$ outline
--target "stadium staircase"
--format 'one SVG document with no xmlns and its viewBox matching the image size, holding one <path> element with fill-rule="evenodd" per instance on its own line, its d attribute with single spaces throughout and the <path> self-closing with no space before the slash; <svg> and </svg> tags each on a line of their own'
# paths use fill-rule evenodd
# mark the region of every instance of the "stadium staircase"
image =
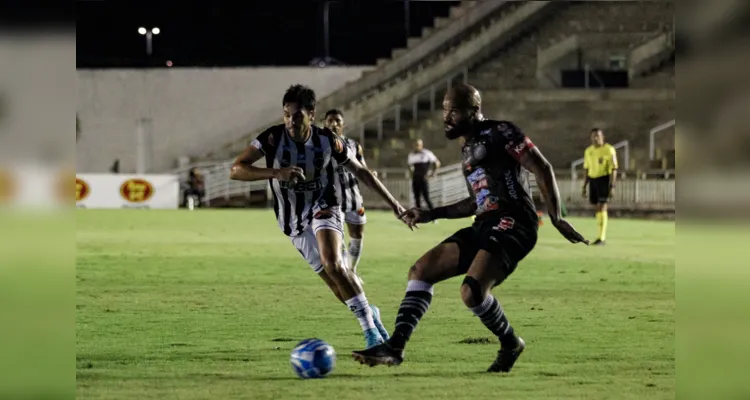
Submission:
<svg viewBox="0 0 750 400">
<path fill-rule="evenodd" d="M 419 104 L 420 119 L 401 132 L 394 132 L 383 114 L 383 124 L 375 123 L 376 133 L 367 125 L 365 129 L 365 139 L 382 137 L 377 146 L 365 146 L 371 165 L 382 167 L 402 166 L 412 139 L 423 138 L 426 145 L 446 164 L 458 161 L 459 154 L 454 143 L 444 141 L 442 130 L 442 114 L 439 106 L 442 94 L 452 83 L 466 79 L 483 92 L 483 111 L 487 117 L 513 120 L 529 132 L 540 147 L 550 149 L 546 153 L 553 164 L 559 167 L 569 166 L 571 161 L 578 158 L 588 143 L 588 135 L 592 126 L 599 126 L 606 130 L 608 138 L 611 142 L 631 141 L 629 165 L 634 169 L 649 169 L 648 134 L 653 127 L 674 118 L 674 66 L 673 5 L 660 2 L 609 2 L 606 7 L 590 2 L 562 2 L 551 16 L 537 20 L 535 25 L 485 58 L 470 60 L 463 64 L 464 71 L 428 86 L 432 101 Z M 600 82 L 592 81 L 588 90 L 560 88 L 559 68 L 579 61 L 592 69 L 608 67 L 613 53 L 622 55 L 626 62 L 621 68 L 627 70 L 631 88 L 610 90 L 598 88 Z"/>
<path fill-rule="evenodd" d="M 674 47 L 671 39 L 673 10 L 671 4 L 660 2 L 607 2 L 607 7 L 601 7 L 601 2 L 556 2 L 550 1 L 516 2 L 486 0 L 473 2 L 467 1 L 452 10 L 449 18 L 436 20 L 435 28 L 426 28 L 422 37 L 409 40 L 408 49 L 396 49 L 391 60 L 379 60 L 377 68 L 318 102 L 318 109 L 341 108 L 346 114 L 350 135 L 363 142 L 369 166 L 379 169 L 386 167 L 402 167 L 413 139 L 421 137 L 446 165 L 458 161 L 459 151 L 443 139 L 441 104 L 443 92 L 456 82 L 471 82 L 483 92 L 485 116 L 514 120 L 531 134 L 540 147 L 554 149 L 546 152 L 555 165 L 562 166 L 579 157 L 588 140 L 588 132 L 593 124 L 606 129 L 610 141 L 633 140 L 639 151 L 632 151 L 631 158 L 648 161 L 648 132 L 653 127 L 674 118 Z M 584 62 L 594 68 L 606 65 L 608 49 L 620 49 L 630 64 L 625 65 L 633 87 L 638 87 L 638 82 L 665 75 L 672 78 L 655 80 L 659 85 L 646 84 L 642 89 L 609 90 L 597 89 L 597 82 L 592 82 L 590 90 L 561 89 L 554 75 L 560 64 L 585 50 Z M 207 155 L 208 160 L 228 160 L 257 135 L 256 131 Z M 244 193 L 247 188 L 238 189 L 239 185 L 221 183 L 228 200 L 234 192 Z M 216 179 L 226 180 L 221 168 L 216 168 Z M 267 125 L 282 121 L 273 117 Z"/>
<path fill-rule="evenodd" d="M 429 92 L 434 82 L 465 72 L 464 64 L 476 62 L 528 31 L 541 19 L 546 17 L 555 9 L 562 7 L 564 2 L 541 1 L 523 2 L 492 0 L 463 1 L 459 6 L 452 8 L 448 18 L 436 18 L 434 28 L 425 28 L 421 38 L 409 38 L 406 49 L 395 49 L 390 60 L 378 60 L 378 67 L 374 70 L 364 73 L 360 79 L 350 82 L 340 89 L 318 101 L 317 109 L 341 108 L 345 112 L 350 128 L 355 128 L 353 134 L 368 142 L 372 140 L 383 140 L 385 131 L 397 135 L 405 128 L 420 120 L 423 106 L 433 104 L 438 94 Z M 220 160 L 229 158 L 245 147 L 262 129 L 258 129 L 233 142 L 222 146 L 206 154 L 202 160 Z M 381 128 L 373 135 L 366 127 L 377 122 Z M 280 117 L 272 117 L 263 127 L 282 122 Z M 403 102 L 409 102 L 413 107 L 400 107 Z"/>
</svg>

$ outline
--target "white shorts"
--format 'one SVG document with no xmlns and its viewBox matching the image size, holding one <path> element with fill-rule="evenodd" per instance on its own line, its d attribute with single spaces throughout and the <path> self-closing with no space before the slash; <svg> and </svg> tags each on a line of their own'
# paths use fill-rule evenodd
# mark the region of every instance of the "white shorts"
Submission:
<svg viewBox="0 0 750 400">
<path fill-rule="evenodd" d="M 290 240 L 315 273 L 319 273 L 324 269 L 321 261 L 316 234 L 319 230 L 324 229 L 335 230 L 343 239 L 343 227 L 342 214 L 338 207 L 331 207 L 328 212 L 323 215 L 328 218 L 313 218 L 312 223 L 300 235 L 291 237 Z"/>
<path fill-rule="evenodd" d="M 367 221 L 366 215 L 363 207 L 358 211 L 349 211 L 344 213 L 344 219 L 346 223 L 354 225 L 365 225 Z"/>
</svg>

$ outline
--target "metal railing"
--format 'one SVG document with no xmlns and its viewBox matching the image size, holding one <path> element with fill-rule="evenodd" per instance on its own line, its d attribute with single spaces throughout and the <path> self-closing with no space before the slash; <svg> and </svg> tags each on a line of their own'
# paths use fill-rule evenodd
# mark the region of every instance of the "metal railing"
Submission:
<svg viewBox="0 0 750 400">
<path fill-rule="evenodd" d="M 676 188 L 674 179 L 654 179 L 648 176 L 632 176 L 619 180 L 611 204 L 625 206 L 631 205 L 661 207 L 673 207 L 675 203 Z M 265 191 L 267 199 L 271 199 L 269 181 L 243 182 L 229 180 L 229 169 L 232 163 L 219 163 L 204 169 L 204 175 L 206 179 L 206 200 L 209 207 L 211 200 L 234 198 L 238 196 L 249 196 L 251 192 Z M 453 164 L 438 169 L 434 177 L 430 179 L 430 194 L 435 206 L 452 204 L 471 195 L 464 177 L 461 164 Z M 407 172 L 388 169 L 379 171 L 379 178 L 397 200 L 406 206 L 414 204 L 410 179 Z M 561 177 L 557 179 L 561 197 L 566 204 L 581 205 L 588 201 L 581 196 L 580 180 Z M 384 208 L 385 204 L 377 194 L 366 187 L 361 188 L 366 208 Z M 532 192 L 536 192 L 536 182 L 533 174 L 529 174 Z M 539 194 L 532 193 L 535 198 Z"/>
<path fill-rule="evenodd" d="M 672 120 L 667 122 L 652 129 L 649 133 L 649 159 L 654 161 L 655 155 L 655 136 L 660 133 L 665 131 L 676 126 L 676 120 Z"/>
</svg>

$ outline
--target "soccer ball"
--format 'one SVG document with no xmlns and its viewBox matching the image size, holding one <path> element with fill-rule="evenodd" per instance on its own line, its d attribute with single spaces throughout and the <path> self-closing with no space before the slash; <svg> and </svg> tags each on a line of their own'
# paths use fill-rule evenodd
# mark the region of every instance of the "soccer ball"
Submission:
<svg viewBox="0 0 750 400">
<path fill-rule="evenodd" d="M 319 339 L 306 339 L 297 344 L 291 353 L 290 361 L 294 371 L 301 379 L 307 379 L 324 378 L 334 369 L 336 360 L 335 350 L 327 343 Z"/>
</svg>

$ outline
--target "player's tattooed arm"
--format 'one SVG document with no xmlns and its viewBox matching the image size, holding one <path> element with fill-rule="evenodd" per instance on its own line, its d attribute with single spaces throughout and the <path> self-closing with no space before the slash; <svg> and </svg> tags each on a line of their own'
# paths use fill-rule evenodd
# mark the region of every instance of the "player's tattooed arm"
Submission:
<svg viewBox="0 0 750 400">
<path fill-rule="evenodd" d="M 271 179 L 276 179 L 281 181 L 298 180 L 305 180 L 304 173 L 300 168 L 295 166 L 281 169 L 263 168 L 253 166 L 254 163 L 264 157 L 262 151 L 253 145 L 250 145 L 238 156 L 230 170 L 230 179 L 241 181 L 253 181 Z"/>
</svg>

